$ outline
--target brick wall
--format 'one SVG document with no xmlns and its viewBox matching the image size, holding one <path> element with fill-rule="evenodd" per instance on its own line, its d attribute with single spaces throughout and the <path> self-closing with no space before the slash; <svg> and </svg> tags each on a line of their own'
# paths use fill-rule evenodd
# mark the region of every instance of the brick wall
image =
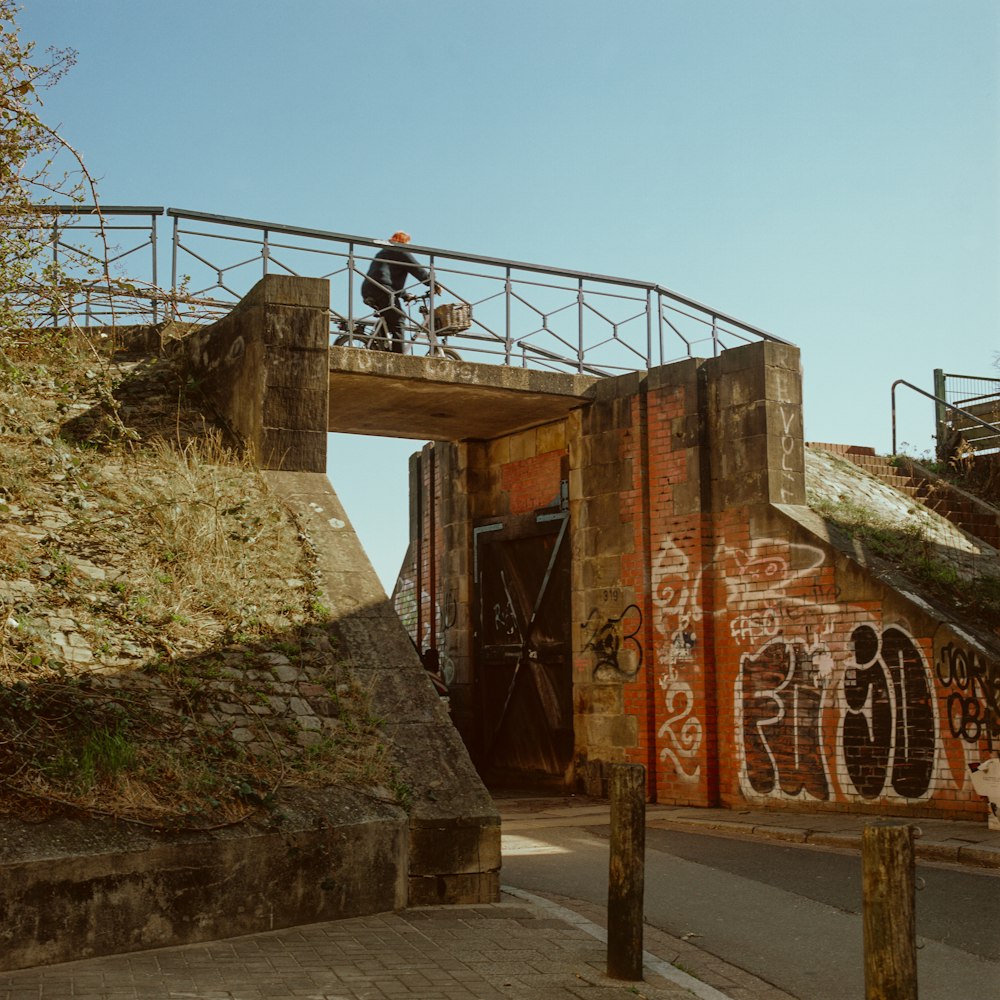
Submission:
<svg viewBox="0 0 1000 1000">
<path fill-rule="evenodd" d="M 458 721 L 467 740 L 475 741 L 477 723 L 469 607 L 475 596 L 469 558 L 473 526 L 550 505 L 568 478 L 572 566 L 571 624 L 576 787 L 594 794 L 605 794 L 608 763 L 632 761 L 646 765 L 649 797 L 664 803 L 867 811 L 881 814 L 986 816 L 986 805 L 971 791 L 968 765 L 994 754 L 1000 742 L 1000 641 L 974 634 L 919 597 L 888 581 L 806 507 L 799 352 L 783 345 L 760 342 L 705 361 L 693 360 L 597 383 L 586 404 L 559 422 L 492 441 L 433 447 L 455 460 L 438 463 L 437 504 L 451 509 L 452 534 L 436 536 L 437 592 L 453 587 L 461 623 L 448 650 L 466 690 Z"/>
</svg>

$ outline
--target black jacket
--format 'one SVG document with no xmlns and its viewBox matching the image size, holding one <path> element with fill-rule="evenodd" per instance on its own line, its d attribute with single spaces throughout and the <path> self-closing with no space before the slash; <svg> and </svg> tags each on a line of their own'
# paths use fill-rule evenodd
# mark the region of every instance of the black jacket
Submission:
<svg viewBox="0 0 1000 1000">
<path fill-rule="evenodd" d="M 361 289 L 362 298 L 367 301 L 387 298 L 402 291 L 411 277 L 427 285 L 430 285 L 430 276 L 426 269 L 420 266 L 412 255 L 398 246 L 391 246 L 380 250 L 373 260 Z"/>
</svg>

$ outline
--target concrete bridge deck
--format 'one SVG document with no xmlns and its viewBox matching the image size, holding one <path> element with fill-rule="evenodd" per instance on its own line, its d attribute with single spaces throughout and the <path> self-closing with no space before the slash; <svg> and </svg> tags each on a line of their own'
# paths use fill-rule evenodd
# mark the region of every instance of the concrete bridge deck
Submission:
<svg viewBox="0 0 1000 1000">
<path fill-rule="evenodd" d="M 349 347 L 330 347 L 329 431 L 428 440 L 490 439 L 565 417 L 568 412 L 589 402 L 588 394 L 600 378 L 437 358 L 415 357 Z"/>
</svg>

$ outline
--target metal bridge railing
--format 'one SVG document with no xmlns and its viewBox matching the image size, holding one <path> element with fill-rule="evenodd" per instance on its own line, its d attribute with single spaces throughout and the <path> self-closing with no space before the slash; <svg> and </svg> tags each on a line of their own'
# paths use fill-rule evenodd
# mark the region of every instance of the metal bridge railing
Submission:
<svg viewBox="0 0 1000 1000">
<path fill-rule="evenodd" d="M 407 248 L 428 271 L 442 294 L 431 297 L 427 329 L 434 334 L 434 306 L 443 303 L 463 303 L 471 308 L 472 325 L 467 331 L 447 332 L 447 345 L 465 360 L 563 371 L 608 373 L 637 370 L 689 357 L 717 356 L 723 349 L 758 340 L 787 341 L 679 294 L 659 284 L 409 244 Z M 374 256 L 386 241 L 340 233 L 177 209 L 165 210 L 172 222 L 170 285 L 158 295 L 156 215 L 160 208 L 101 208 L 104 227 L 117 233 L 133 228 L 117 216 L 150 214 L 149 235 L 139 246 L 115 254 L 116 263 L 145 246 L 152 246 L 151 270 L 137 280 L 132 303 L 140 301 L 138 289 L 148 289 L 144 302 L 155 318 L 163 304 L 177 320 L 207 320 L 228 312 L 263 275 L 271 273 L 327 278 L 331 287 L 331 333 L 348 333 L 373 318 L 372 310 L 361 301 L 360 285 Z M 73 304 L 87 319 L 96 314 L 94 301 Z M 60 222 L 52 245 L 63 246 L 69 228 Z M 69 208 L 66 213 L 79 217 L 95 209 Z"/>
<path fill-rule="evenodd" d="M 163 299 L 168 298 L 158 286 L 157 243 L 157 219 L 163 215 L 163 206 L 102 206 L 99 210 L 91 205 L 39 205 L 34 223 L 35 238 L 48 244 L 49 281 L 34 288 L 29 285 L 17 296 L 19 311 L 30 321 L 48 321 L 58 326 L 64 319 L 88 326 L 157 322 L 165 312 Z"/>
<path fill-rule="evenodd" d="M 472 328 L 448 335 L 448 345 L 468 360 L 567 371 L 631 371 L 691 356 L 716 355 L 726 347 L 761 339 L 787 342 L 656 284 L 410 244 L 407 249 L 425 266 L 442 292 L 439 301 L 466 304 L 471 308 Z M 360 300 L 360 284 L 374 255 L 386 242 L 352 235 L 168 208 L 173 224 L 172 288 L 183 290 L 192 307 L 230 308 L 263 273 L 281 273 L 328 278 L 331 284 L 331 318 L 334 328 L 350 332 L 356 323 L 372 320 L 372 312 Z M 434 299 L 430 300 L 429 329 L 433 332 Z"/>
</svg>

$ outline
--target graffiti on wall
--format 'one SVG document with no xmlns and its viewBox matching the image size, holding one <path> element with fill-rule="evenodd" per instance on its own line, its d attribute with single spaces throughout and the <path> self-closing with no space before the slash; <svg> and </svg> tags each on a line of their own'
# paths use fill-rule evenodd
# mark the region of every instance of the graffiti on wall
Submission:
<svg viewBox="0 0 1000 1000">
<path fill-rule="evenodd" d="M 814 632 L 819 622 L 827 622 L 831 613 L 839 610 L 837 588 L 821 578 L 826 556 L 820 547 L 772 539 L 761 539 L 753 542 L 748 550 L 724 546 L 717 548 L 712 564 L 726 589 L 725 605 L 729 618 L 730 635 L 740 645 L 757 646 L 775 636 L 808 626 Z"/>
<path fill-rule="evenodd" d="M 749 649 L 741 656 L 736 687 L 737 738 L 742 756 L 739 784 L 748 797 L 831 798 L 836 785 L 847 797 L 920 799 L 931 787 L 937 752 L 937 723 L 933 681 L 925 659 L 913 637 L 900 626 L 860 625 L 846 635 L 845 616 L 856 621 L 862 609 L 842 602 L 823 548 L 779 539 L 757 539 L 746 549 L 721 545 L 711 564 L 724 590 L 724 606 L 733 642 Z M 954 703 L 958 720 L 966 710 L 977 713 L 958 697 Z"/>
<path fill-rule="evenodd" d="M 593 676 L 594 681 L 606 681 L 610 680 L 631 681 L 638 675 L 643 659 L 642 646 L 638 636 L 642 627 L 642 612 L 635 603 L 626 606 L 617 616 L 610 616 L 596 607 L 591 609 L 587 621 L 580 626 L 588 634 L 583 649 L 591 653 L 594 661 Z"/>
<path fill-rule="evenodd" d="M 737 644 L 757 649 L 779 636 L 801 633 L 810 657 L 821 657 L 817 624 L 838 607 L 836 587 L 820 578 L 825 556 L 822 548 L 778 539 L 756 539 L 748 549 L 719 544 L 707 566 L 695 565 L 686 553 L 669 538 L 663 541 L 653 572 L 658 678 L 668 716 L 658 730 L 661 760 L 671 765 L 680 779 L 695 782 L 700 774 L 699 758 L 703 729 L 692 683 L 701 672 L 697 641 L 704 614 L 700 597 L 706 572 L 718 577 L 725 589 L 724 605 L 729 616 L 729 632 Z M 785 691 L 808 687 L 794 666 L 785 670 Z M 816 777 L 805 785 L 816 795 L 822 782 Z M 807 654 L 792 649 L 787 654 L 790 663 Z M 775 788 L 782 789 L 782 782 L 776 780 Z"/>
<path fill-rule="evenodd" d="M 854 651 L 854 664 L 848 667 L 843 684 L 844 703 L 840 742 L 846 771 L 857 792 L 866 799 L 874 799 L 891 790 L 901 798 L 914 799 L 925 796 L 930 786 L 935 761 L 936 727 L 932 682 L 924 657 L 912 637 L 899 626 L 888 626 L 880 632 L 873 626 L 864 624 L 854 629 L 851 639 Z"/>
<path fill-rule="evenodd" d="M 410 637 L 416 644 L 417 638 L 416 634 L 418 617 L 417 606 L 418 599 L 414 582 L 410 577 L 401 576 L 397 584 L 393 598 L 394 608 Z"/>
<path fill-rule="evenodd" d="M 730 619 L 730 631 L 733 638 L 741 645 L 759 645 L 780 633 L 779 616 L 776 608 L 770 607 L 758 612 L 746 612 L 735 615 Z"/>
<path fill-rule="evenodd" d="M 924 658 L 913 638 L 901 626 L 856 626 L 851 635 L 851 652 L 839 669 L 826 644 L 809 645 L 779 638 L 768 641 L 757 653 L 742 655 L 736 697 L 743 758 L 739 782 L 747 796 L 830 798 L 832 792 L 831 769 L 851 786 L 840 789 L 846 794 L 872 800 L 882 797 L 923 798 L 930 788 L 936 759 L 937 729 L 931 677 Z M 835 759 L 828 760 L 824 747 L 836 744 Z M 838 727 L 835 734 L 824 733 L 824 721 L 829 728 Z"/>
<path fill-rule="evenodd" d="M 744 654 L 741 659 L 736 701 L 742 718 L 743 772 L 741 779 L 758 795 L 770 796 L 776 792 L 789 797 L 805 796 L 822 800 L 829 798 L 830 783 L 822 750 L 821 722 L 824 699 L 828 694 L 833 674 L 833 658 L 822 644 L 811 647 L 776 639 L 767 642 L 756 654 Z"/>
<path fill-rule="evenodd" d="M 666 717 L 657 732 L 659 760 L 672 768 L 679 781 L 690 784 L 698 783 L 701 773 L 699 758 L 703 740 L 703 726 L 697 707 L 692 680 L 700 671 L 697 629 L 703 618 L 700 599 L 701 569 L 692 578 L 690 558 L 671 539 L 665 539 L 653 569 L 653 604 L 655 616 L 653 626 L 657 641 L 657 682 L 663 694 Z"/>
<path fill-rule="evenodd" d="M 660 761 L 671 763 L 675 772 L 683 781 L 695 782 L 699 779 L 701 770 L 698 758 L 702 743 L 702 722 L 695 712 L 695 701 L 693 689 L 687 682 L 664 673 L 659 676 L 658 683 L 663 693 L 667 716 L 656 734 L 660 743 Z"/>
<path fill-rule="evenodd" d="M 456 623 L 458 615 L 458 608 L 456 596 L 454 590 L 449 589 L 435 604 L 435 612 L 437 619 L 437 628 L 436 632 L 439 663 L 439 670 L 447 685 L 451 685 L 455 678 L 456 669 L 454 661 L 451 655 L 452 643 L 449 639 L 449 633 Z"/>
<path fill-rule="evenodd" d="M 782 453 L 780 497 L 783 503 L 803 502 L 798 497 L 797 491 L 793 488 L 801 476 L 801 467 L 797 473 L 791 461 L 797 451 L 801 451 L 802 434 L 797 425 L 801 412 L 801 407 L 781 405 L 780 410 L 782 425 L 781 448 Z"/>
<path fill-rule="evenodd" d="M 990 747 L 995 749 L 1000 739 L 1000 662 L 988 660 L 978 651 L 948 643 L 941 648 L 936 659 L 936 675 L 947 695 L 947 712 L 951 734 L 969 744 L 976 744 L 985 737 Z"/>
<path fill-rule="evenodd" d="M 509 593 L 505 593 L 505 600 L 501 602 L 494 602 L 491 610 L 494 621 L 495 636 L 512 639 L 520 634 L 515 610 Z"/>
</svg>

